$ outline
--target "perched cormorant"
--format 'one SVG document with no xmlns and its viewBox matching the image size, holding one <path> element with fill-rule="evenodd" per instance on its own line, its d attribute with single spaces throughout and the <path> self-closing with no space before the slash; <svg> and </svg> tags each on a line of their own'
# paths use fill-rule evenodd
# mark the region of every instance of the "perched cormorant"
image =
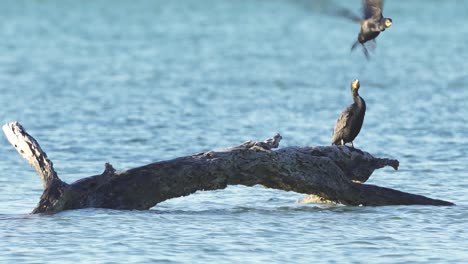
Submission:
<svg viewBox="0 0 468 264">
<path fill-rule="evenodd" d="M 349 141 L 354 149 L 353 141 L 359 133 L 361 129 L 363 122 L 366 109 L 366 105 L 364 100 L 360 97 L 358 91 L 360 87 L 359 80 L 353 80 L 351 83 L 351 90 L 354 103 L 347 107 L 340 116 L 337 121 L 335 126 L 333 135 L 332 140 L 332 145 L 345 145 Z"/>
</svg>

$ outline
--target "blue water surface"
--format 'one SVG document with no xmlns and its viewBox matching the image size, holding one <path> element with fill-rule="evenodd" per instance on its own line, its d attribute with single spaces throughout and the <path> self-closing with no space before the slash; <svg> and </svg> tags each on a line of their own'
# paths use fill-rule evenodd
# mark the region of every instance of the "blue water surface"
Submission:
<svg viewBox="0 0 468 264">
<path fill-rule="evenodd" d="M 208 150 L 234 146 L 248 140 L 264 140 L 279 131 L 283 137 L 280 146 L 329 145 L 336 118 L 351 101 L 349 86 L 351 80 L 357 78 L 362 82 L 360 92 L 368 107 L 363 128 L 354 145 L 379 157 L 397 158 L 400 162 L 400 170 L 382 169 L 375 172 L 369 183 L 452 201 L 458 205 L 451 207 L 412 206 L 358 207 L 295 203 L 303 194 L 256 187 L 232 186 L 224 190 L 202 192 L 164 202 L 148 211 L 123 211 L 96 209 L 68 211 L 52 215 L 30 215 L 43 190 L 39 177 L 1 135 L 0 145 L 0 263 L 113 263 L 117 262 L 222 263 L 463 263 L 468 261 L 468 174 L 467 149 L 468 119 L 468 2 L 452 0 L 386 1 L 384 15 L 393 18 L 393 26 L 380 35 L 368 62 L 359 49 L 351 53 L 350 48 L 359 30 L 359 24 L 325 14 L 339 6 L 359 11 L 360 1 L 286 0 L 140 0 L 136 1 L 2 0 L 0 11 L 0 123 L 17 120 L 36 138 L 53 162 L 59 176 L 68 183 L 103 171 L 105 161 L 120 170 Z"/>
</svg>

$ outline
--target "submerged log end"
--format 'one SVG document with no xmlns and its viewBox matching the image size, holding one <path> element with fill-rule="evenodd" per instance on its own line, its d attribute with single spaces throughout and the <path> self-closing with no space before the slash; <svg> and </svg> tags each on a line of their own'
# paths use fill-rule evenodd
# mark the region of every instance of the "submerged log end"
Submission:
<svg viewBox="0 0 468 264">
<path fill-rule="evenodd" d="M 373 206 L 390 205 L 423 205 L 446 206 L 451 206 L 456 204 L 451 202 L 438 199 L 435 199 L 420 195 L 405 192 L 384 187 L 366 184 L 354 184 L 354 188 L 358 191 L 354 193 L 356 196 L 351 199 L 353 201 L 348 204 L 357 205 Z"/>
<path fill-rule="evenodd" d="M 422 195 L 414 194 L 379 186 L 366 184 L 353 183 L 353 187 L 346 193 L 345 192 L 342 200 L 332 201 L 318 195 L 310 194 L 299 200 L 298 203 L 309 203 L 332 204 L 332 205 L 341 204 L 351 206 L 384 206 L 417 205 L 446 206 L 452 206 L 456 204 L 443 200 L 430 198 Z"/>
</svg>

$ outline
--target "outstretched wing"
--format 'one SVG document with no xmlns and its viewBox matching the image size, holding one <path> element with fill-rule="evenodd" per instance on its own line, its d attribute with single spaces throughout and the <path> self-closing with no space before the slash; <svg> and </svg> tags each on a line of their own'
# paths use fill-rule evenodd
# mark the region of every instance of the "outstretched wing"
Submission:
<svg viewBox="0 0 468 264">
<path fill-rule="evenodd" d="M 361 20 L 362 19 L 353 12 L 346 8 L 342 7 L 339 7 L 329 13 L 332 15 L 339 16 L 341 16 L 356 22 L 360 22 Z"/>
<path fill-rule="evenodd" d="M 374 18 L 378 19 L 382 18 L 382 13 L 383 1 L 381 0 L 363 0 L 363 11 L 364 19 Z"/>
<path fill-rule="evenodd" d="M 334 16 L 344 17 L 353 21 L 358 22 L 362 19 L 352 11 L 341 6 L 332 0 L 291 0 L 290 2 L 294 3 L 304 9 L 312 13 L 325 15 Z"/>
</svg>

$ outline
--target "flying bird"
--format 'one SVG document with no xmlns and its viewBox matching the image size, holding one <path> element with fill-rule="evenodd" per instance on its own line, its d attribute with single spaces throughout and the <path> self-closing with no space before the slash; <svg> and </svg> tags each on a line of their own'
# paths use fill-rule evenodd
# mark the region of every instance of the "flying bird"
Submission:
<svg viewBox="0 0 468 264">
<path fill-rule="evenodd" d="M 378 35 L 386 29 L 392 26 L 393 22 L 391 18 L 384 17 L 382 13 L 383 4 L 383 0 L 362 0 L 363 18 L 357 16 L 352 12 L 346 9 L 341 9 L 337 10 L 337 14 L 348 18 L 356 22 L 360 22 L 361 28 L 357 39 L 354 43 L 351 48 L 352 51 L 358 46 L 356 45 L 361 44 L 364 53 L 367 59 L 369 59 L 369 52 L 364 44 L 369 41 L 373 41 L 374 43 Z"/>
<path fill-rule="evenodd" d="M 354 103 L 348 106 L 342 113 L 338 119 L 335 126 L 334 131 L 332 138 L 332 145 L 345 145 L 346 143 L 350 143 L 354 149 L 353 141 L 359 133 L 361 129 L 364 119 L 366 109 L 366 105 L 364 99 L 360 97 L 358 92 L 360 87 L 360 83 L 358 79 L 351 81 L 351 91 Z"/>
<path fill-rule="evenodd" d="M 383 0 L 362 0 L 362 9 L 363 13 L 360 17 L 350 10 L 339 5 L 334 0 L 291 0 L 292 3 L 295 3 L 302 8 L 312 13 L 344 17 L 360 24 L 361 28 L 356 41 L 352 45 L 351 50 L 354 50 L 360 43 L 367 59 L 370 58 L 369 53 L 365 45 L 366 42 L 371 41 L 375 45 L 375 40 L 380 33 L 391 27 L 393 22 L 391 18 L 384 17 L 382 13 L 383 4 Z"/>
</svg>

